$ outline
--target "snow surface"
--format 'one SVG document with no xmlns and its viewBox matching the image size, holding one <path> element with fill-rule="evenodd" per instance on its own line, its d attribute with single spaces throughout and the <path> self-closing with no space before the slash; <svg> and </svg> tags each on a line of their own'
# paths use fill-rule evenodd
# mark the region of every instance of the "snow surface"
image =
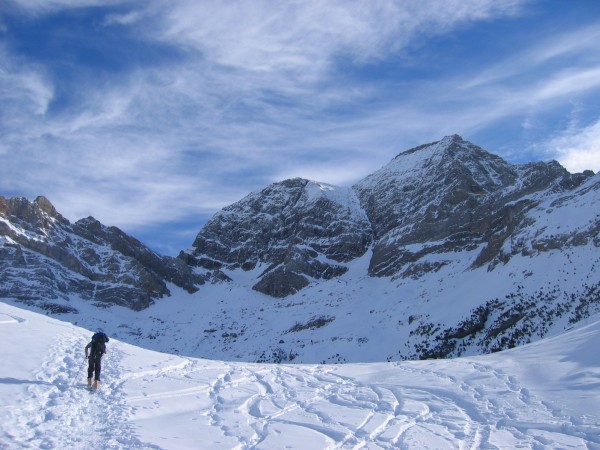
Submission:
<svg viewBox="0 0 600 450">
<path fill-rule="evenodd" d="M 520 348 L 490 355 L 448 360 L 336 365 L 275 365 L 214 361 L 154 352 L 111 339 L 104 362 L 103 387 L 97 392 L 90 392 L 85 385 L 83 348 L 93 332 L 0 302 L 0 360 L 0 448 L 121 449 L 221 449 L 342 448 L 473 449 L 477 448 L 576 449 L 600 449 L 600 315 L 594 316 L 568 333 Z"/>
</svg>

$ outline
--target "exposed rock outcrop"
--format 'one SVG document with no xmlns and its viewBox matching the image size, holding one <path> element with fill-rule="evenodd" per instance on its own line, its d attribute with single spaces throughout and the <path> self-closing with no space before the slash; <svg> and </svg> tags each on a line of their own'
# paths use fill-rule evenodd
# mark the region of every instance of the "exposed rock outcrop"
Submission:
<svg viewBox="0 0 600 450">
<path fill-rule="evenodd" d="M 206 279 L 196 273 L 180 259 L 157 255 L 137 240 L 115 227 L 106 227 L 92 217 L 81 220 L 73 224 L 59 214 L 49 200 L 39 196 L 33 203 L 22 197 L 7 199 L 0 196 L 0 296 L 15 298 L 22 302 L 41 306 L 51 311 L 72 310 L 68 305 L 70 297 L 74 295 L 91 301 L 98 306 L 120 305 L 137 310 L 145 308 L 157 299 L 170 294 L 166 283 L 170 282 L 193 293 Z"/>
<path fill-rule="evenodd" d="M 249 271 L 261 266 L 254 289 L 275 297 L 284 297 L 305 288 L 314 280 L 328 280 L 346 273 L 346 263 L 362 256 L 369 249 L 373 249 L 368 274 L 377 277 L 418 278 L 445 265 L 444 261 L 428 261 L 432 255 L 478 250 L 471 263 L 473 268 L 487 265 L 491 271 L 496 264 L 507 261 L 512 252 L 519 252 L 512 241 L 510 252 L 505 249 L 516 233 L 525 226 L 527 213 L 546 197 L 560 193 L 568 195 L 594 174 L 589 171 L 582 174 L 571 174 L 556 162 L 513 165 L 454 134 L 434 143 L 420 146 L 401 153 L 388 164 L 349 189 L 301 179 L 288 180 L 269 186 L 222 210 L 200 231 L 190 251 L 180 253 L 180 258 L 189 264 L 209 270 L 221 269 Z M 537 242 L 538 249 L 545 245 L 563 245 L 559 239 L 552 244 Z"/>
<path fill-rule="evenodd" d="M 331 186 L 302 179 L 291 179 L 267 187 L 222 210 L 200 231 L 190 251 L 179 256 L 188 263 L 208 270 L 221 269 L 250 271 L 256 268 L 261 268 L 254 290 L 276 297 L 283 297 L 294 293 L 306 286 L 313 280 L 328 279 L 343 274 L 347 269 L 343 264 L 364 254 L 370 246 L 372 238 L 369 221 L 361 208 L 357 197 L 351 189 Z"/>
<path fill-rule="evenodd" d="M 79 309 L 97 306 L 93 312 L 108 324 L 122 319 L 108 306 L 121 305 L 137 311 L 133 317 L 145 317 L 145 324 L 117 323 L 112 332 L 121 338 L 159 350 L 206 357 L 267 362 L 332 362 L 439 358 L 495 352 L 558 333 L 589 316 L 600 313 L 600 176 L 589 171 L 572 175 L 556 162 L 513 165 L 455 135 L 403 152 L 384 167 L 348 189 L 298 178 L 275 183 L 219 211 L 200 231 L 191 248 L 174 258 L 158 255 L 116 227 L 106 227 L 90 216 L 71 225 L 43 196 L 32 202 L 22 198 L 0 198 L 0 297 L 85 321 L 84 314 L 72 315 Z M 173 299 L 173 309 L 147 307 L 168 294 L 174 284 L 196 295 L 200 302 L 189 302 L 186 295 Z"/>
<path fill-rule="evenodd" d="M 499 255 L 506 241 L 523 223 L 526 212 L 538 204 L 540 199 L 551 193 L 566 192 L 578 186 L 593 173 L 572 175 L 556 162 L 512 165 L 455 135 L 437 142 L 412 149 L 400 154 L 390 163 L 354 186 L 372 225 L 375 240 L 369 272 L 371 276 L 392 276 L 403 272 L 410 273 L 409 265 L 417 264 L 426 255 L 481 248 L 480 252 L 473 262 L 473 268 L 492 262 Z"/>
</svg>

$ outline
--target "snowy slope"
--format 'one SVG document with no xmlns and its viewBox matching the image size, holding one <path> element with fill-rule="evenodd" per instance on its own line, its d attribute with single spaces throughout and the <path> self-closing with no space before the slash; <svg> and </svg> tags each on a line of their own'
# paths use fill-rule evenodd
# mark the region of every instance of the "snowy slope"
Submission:
<svg viewBox="0 0 600 450">
<path fill-rule="evenodd" d="M 459 448 L 600 449 L 600 359 L 596 350 L 600 345 L 600 316 L 595 316 L 566 334 L 517 349 L 484 356 L 450 360 L 338 365 L 275 365 L 219 362 L 152 352 L 112 339 L 104 363 L 104 387 L 94 394 L 84 388 L 83 349 L 92 332 L 35 313 L 0 303 L 0 361 L 0 447 L 9 449 L 32 448 L 139 449 L 361 448 L 452 449 Z"/>
<path fill-rule="evenodd" d="M 439 269 L 424 276 L 404 279 L 370 277 L 366 275 L 371 253 L 348 263 L 348 273 L 324 283 L 316 282 L 299 292 L 284 299 L 273 299 L 250 289 L 261 266 L 252 271 L 226 270 L 233 282 L 205 285 L 193 296 L 173 285 L 168 286 L 172 295 L 138 313 L 116 305 L 101 310 L 73 295 L 68 304 L 77 305 L 78 314 L 64 313 L 60 318 L 90 329 L 102 327 L 109 333 L 129 343 L 150 349 L 190 356 L 238 361 L 311 363 L 332 362 L 372 362 L 422 357 L 432 353 L 441 342 L 455 345 L 447 356 L 471 355 L 494 351 L 501 345 L 521 345 L 543 337 L 557 335 L 583 317 L 600 312 L 600 255 L 596 234 L 595 241 L 577 238 L 583 234 L 594 234 L 600 197 L 588 188 L 597 186 L 591 181 L 582 186 L 567 203 L 562 193 L 550 196 L 528 212 L 532 225 L 521 228 L 501 251 L 511 255 L 506 263 L 500 263 L 491 271 L 484 267 L 470 269 L 471 262 L 478 250 L 430 254 L 425 260 L 431 264 L 444 263 Z M 457 325 L 485 312 L 485 327 L 465 326 L 465 332 L 460 335 Z M 552 239 L 564 240 L 563 248 L 552 248 Z M 453 338 L 442 339 L 453 332 Z"/>
<path fill-rule="evenodd" d="M 148 349 L 187 356 L 242 362 L 319 363 L 376 362 L 472 356 L 510 348 L 560 334 L 580 320 L 600 312 L 600 173 L 570 174 L 556 162 L 513 165 L 454 135 L 404 152 L 388 164 L 349 189 L 298 178 L 275 183 L 221 210 L 200 232 L 192 247 L 177 258 L 161 257 L 115 227 L 107 227 L 89 217 L 70 225 L 42 196 L 31 203 L 22 198 L 0 199 L 0 301 L 47 313 L 88 329 L 102 328 L 124 342 Z"/>
</svg>

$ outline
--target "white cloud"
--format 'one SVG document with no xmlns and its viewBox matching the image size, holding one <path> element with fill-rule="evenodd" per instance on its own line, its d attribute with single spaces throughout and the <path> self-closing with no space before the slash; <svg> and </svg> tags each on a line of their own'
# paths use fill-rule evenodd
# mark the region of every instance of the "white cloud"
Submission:
<svg viewBox="0 0 600 450">
<path fill-rule="evenodd" d="M 81 8 L 93 6 L 108 6 L 127 2 L 125 0 L 5 0 L 8 6 L 13 5 L 29 14 L 40 15 L 49 13 L 60 10 L 69 9 Z"/>
<path fill-rule="evenodd" d="M 579 93 L 600 87 L 600 65 L 595 67 L 564 70 L 551 77 L 546 81 L 537 86 L 536 89 L 528 94 L 532 100 L 537 102 L 542 101 L 551 100 L 556 98 Z"/>
<path fill-rule="evenodd" d="M 479 73 L 462 82 L 459 88 L 467 90 L 480 86 L 498 84 L 507 82 L 543 68 L 548 71 L 553 72 L 564 68 L 565 64 L 569 65 L 574 56 L 578 56 L 589 64 L 597 64 L 600 60 L 600 26 L 597 22 L 580 29 L 574 30 L 567 30 L 561 33 L 554 34 L 533 44 L 517 49 L 514 54 L 503 59 L 498 63 L 486 68 Z"/>
<path fill-rule="evenodd" d="M 2 150 L 9 160 L 0 171 L 0 175 L 10 175 L 21 188 L 47 195 L 68 218 L 75 219 L 92 214 L 105 223 L 127 228 L 144 224 L 166 222 L 220 208 L 271 181 L 295 175 L 341 185 L 352 183 L 386 163 L 397 151 L 453 133 L 468 134 L 488 127 L 499 119 L 543 106 L 557 98 L 582 93 L 597 86 L 595 66 L 576 72 L 554 68 L 542 78 L 531 77 L 527 82 L 513 84 L 519 73 L 534 71 L 528 48 L 515 60 L 519 63 L 495 77 L 484 71 L 472 77 L 470 84 L 462 78 L 412 81 L 401 89 L 389 84 L 354 82 L 343 78 L 339 64 L 367 65 L 403 52 L 414 43 L 473 22 L 517 13 L 524 2 L 491 0 L 400 2 L 304 1 L 298 2 L 245 1 L 233 2 L 183 0 L 153 3 L 145 9 L 107 16 L 102 24 L 128 26 L 137 37 L 177 47 L 183 56 L 167 64 L 135 69 L 105 83 L 85 82 L 76 87 L 81 101 L 56 114 L 44 116 L 55 92 L 39 68 L 24 65 L 9 67 L 0 77 L 11 82 L 0 102 L 14 101 L 15 117 L 9 125 L 11 150 Z M 559 48 L 560 37 L 555 38 L 556 46 L 538 58 L 540 64 L 581 50 L 575 39 Z M 19 2 L 32 11 L 104 2 L 79 2 L 56 1 Z M 590 49 L 595 45 L 592 40 L 579 39 Z"/>
<path fill-rule="evenodd" d="M 4 47 L 0 46 L 0 98 L 6 117 L 12 118 L 16 115 L 20 116 L 29 114 L 42 115 L 46 113 L 49 104 L 54 96 L 54 89 L 52 85 L 44 76 L 39 68 L 30 64 L 19 62 L 14 58 L 12 58 L 10 54 Z"/>
<path fill-rule="evenodd" d="M 209 62 L 234 68 L 265 73 L 278 73 L 282 76 L 294 76 L 300 79 L 313 80 L 329 68 L 341 53 L 361 62 L 377 59 L 391 52 L 400 51 L 414 39 L 439 34 L 466 23 L 516 13 L 524 2 L 516 0 L 502 2 L 475 0 L 450 1 L 426 0 L 417 3 L 383 0 L 366 2 L 354 1 L 299 1 L 281 2 L 274 7 L 272 1 L 233 1 L 229 2 L 184 0 L 174 4 L 166 14 L 160 38 L 199 50 Z"/>
<path fill-rule="evenodd" d="M 600 171 L 600 119 L 598 121 L 590 125 L 583 127 L 572 127 L 560 134 L 553 137 L 547 141 L 536 145 L 537 148 L 542 149 L 551 157 L 557 160 L 572 173 L 581 172 L 585 170 L 592 170 L 596 173 Z"/>
<path fill-rule="evenodd" d="M 104 26 L 116 25 L 120 25 L 125 26 L 134 24 L 139 21 L 143 19 L 145 15 L 142 11 L 132 11 L 122 14 L 110 14 L 106 16 L 103 22 Z"/>
</svg>

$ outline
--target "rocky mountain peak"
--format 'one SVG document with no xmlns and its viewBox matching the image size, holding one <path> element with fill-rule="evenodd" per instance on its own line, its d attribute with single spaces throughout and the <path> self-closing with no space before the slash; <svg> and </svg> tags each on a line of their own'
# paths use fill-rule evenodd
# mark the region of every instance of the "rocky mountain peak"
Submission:
<svg viewBox="0 0 600 450">
<path fill-rule="evenodd" d="M 394 182 L 408 185 L 416 179 L 426 178 L 426 182 L 442 182 L 446 183 L 453 178 L 461 179 L 467 177 L 471 179 L 472 183 L 480 185 L 480 189 L 491 190 L 515 180 L 516 176 L 512 167 L 501 158 L 488 152 L 457 135 L 452 135 L 435 142 L 419 146 L 402 152 L 383 168 L 370 175 L 357 185 L 369 188 L 369 182 L 377 184 L 384 178 Z"/>
<path fill-rule="evenodd" d="M 175 258 L 158 255 L 118 228 L 104 225 L 91 216 L 72 224 L 62 219 L 47 199 L 0 198 L 0 298 L 87 323 L 93 329 L 99 321 L 111 327 L 115 337 L 151 347 L 195 356 L 279 362 L 331 362 L 433 358 L 483 353 L 514 347 L 551 333 L 556 333 L 599 311 L 600 177 L 589 171 L 572 175 L 555 161 L 513 165 L 456 135 L 397 154 L 389 163 L 350 188 L 297 178 L 272 184 L 219 211 L 200 231 L 192 247 Z M 168 295 L 175 285 L 197 295 L 189 298 L 180 289 L 168 305 L 149 308 L 156 300 Z M 210 282 L 227 282 L 220 286 L 201 286 Z M 127 315 L 113 304 L 128 307 Z"/>
<path fill-rule="evenodd" d="M 54 206 L 45 196 L 39 196 L 34 200 L 33 204 L 37 206 L 41 211 L 45 213 L 50 217 L 60 220 L 61 222 L 65 222 L 66 220 L 62 215 L 58 213 Z"/>
<path fill-rule="evenodd" d="M 298 291 L 315 280 L 340 275 L 347 270 L 345 264 L 361 256 L 371 247 L 373 252 L 369 269 L 370 276 L 410 276 L 436 269 L 440 264 L 425 264 L 426 257 L 441 251 L 461 251 L 481 246 L 481 252 L 473 261 L 473 266 L 480 266 L 502 256 L 500 250 L 505 241 L 523 222 L 526 212 L 540 202 L 538 197 L 578 186 L 586 177 L 571 175 L 556 162 L 513 165 L 454 134 L 438 141 L 413 148 L 399 154 L 389 163 L 349 189 L 298 178 L 275 183 L 223 209 L 199 233 L 190 251 L 182 253 L 181 257 L 190 264 L 207 269 L 243 270 L 248 271 L 261 267 L 255 289 L 270 295 L 285 296 Z"/>
<path fill-rule="evenodd" d="M 450 250 L 458 251 L 484 244 L 483 250 L 472 263 L 477 266 L 490 262 L 500 255 L 500 249 L 512 232 L 522 224 L 527 211 L 535 206 L 545 195 L 576 188 L 589 176 L 580 174 L 572 175 L 556 162 L 513 165 L 454 134 L 436 142 L 417 147 L 402 153 L 381 169 L 354 186 L 373 227 L 375 242 L 369 273 L 374 276 L 411 275 L 421 271 L 422 260 L 433 253 Z M 408 246 L 420 244 L 419 252 L 409 251 Z"/>
<path fill-rule="evenodd" d="M 453 135 L 436 142 L 409 149 L 395 157 L 391 162 L 353 186 L 372 225 L 375 240 L 401 239 L 404 244 L 426 240 L 438 240 L 453 231 L 448 219 L 454 217 L 456 212 L 472 210 L 476 205 L 483 203 L 484 197 L 514 183 L 518 177 L 517 171 L 503 160 L 464 140 L 459 135 Z"/>
<path fill-rule="evenodd" d="M 187 263 L 206 269 L 249 270 L 260 269 L 255 289 L 273 296 L 283 297 L 295 292 L 309 284 L 309 279 L 327 279 L 344 273 L 347 269 L 341 263 L 349 261 L 365 253 L 371 241 L 369 222 L 354 191 L 349 188 L 343 188 L 298 178 L 275 183 L 225 208 L 214 216 L 199 233 L 191 250 L 180 255 Z"/>
<path fill-rule="evenodd" d="M 137 310 L 144 309 L 156 299 L 169 294 L 166 282 L 172 282 L 192 293 L 207 279 L 194 273 L 192 269 L 179 259 L 157 255 L 137 240 L 115 227 L 106 227 L 91 216 L 72 224 L 58 213 L 48 198 L 40 196 L 32 202 L 23 197 L 5 198 L 0 196 L 0 297 L 12 297 L 23 303 L 34 305 L 55 312 L 71 312 L 75 309 L 68 303 L 73 294 L 98 306 L 122 305 Z"/>
<path fill-rule="evenodd" d="M 5 217 L 31 231 L 42 232 L 53 227 L 55 222 L 66 224 L 68 220 L 58 213 L 50 201 L 44 197 L 40 196 L 33 203 L 23 197 L 15 197 L 8 199 L 0 196 L 0 215 Z"/>
</svg>

